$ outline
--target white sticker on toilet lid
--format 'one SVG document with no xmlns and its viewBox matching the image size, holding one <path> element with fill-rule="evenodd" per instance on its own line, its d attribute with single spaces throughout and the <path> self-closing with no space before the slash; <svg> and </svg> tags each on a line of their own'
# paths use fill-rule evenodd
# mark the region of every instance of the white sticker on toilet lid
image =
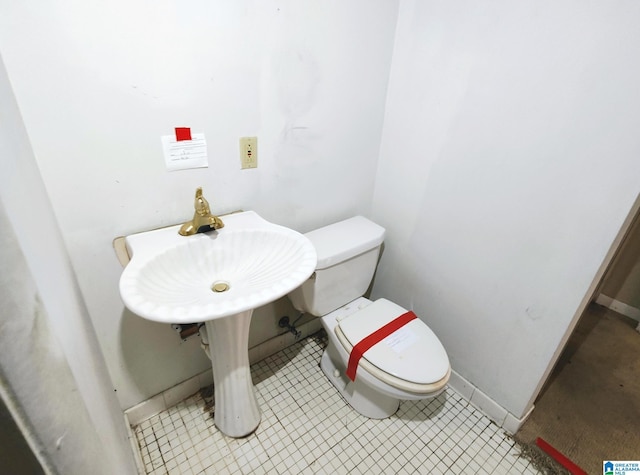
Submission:
<svg viewBox="0 0 640 475">
<path fill-rule="evenodd" d="M 387 337 L 382 340 L 385 344 L 389 346 L 392 350 L 398 354 L 401 354 L 405 350 L 415 343 L 419 339 L 418 335 L 405 326 L 397 330 Z"/>
</svg>

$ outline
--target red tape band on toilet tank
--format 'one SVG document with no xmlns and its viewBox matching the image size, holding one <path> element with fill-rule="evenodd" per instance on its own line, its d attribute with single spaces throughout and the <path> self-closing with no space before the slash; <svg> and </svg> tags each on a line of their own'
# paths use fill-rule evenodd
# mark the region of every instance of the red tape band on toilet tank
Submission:
<svg viewBox="0 0 640 475">
<path fill-rule="evenodd" d="M 364 338 L 354 346 L 350 354 L 347 371 L 346 374 L 352 382 L 355 380 L 356 372 L 359 361 L 365 352 L 391 334 L 418 317 L 411 311 L 408 311 L 385 325 L 371 334 Z"/>
</svg>

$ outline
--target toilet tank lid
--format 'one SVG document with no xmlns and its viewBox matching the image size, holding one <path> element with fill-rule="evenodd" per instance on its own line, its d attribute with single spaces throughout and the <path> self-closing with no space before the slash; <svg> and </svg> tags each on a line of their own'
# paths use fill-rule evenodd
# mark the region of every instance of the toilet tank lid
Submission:
<svg viewBox="0 0 640 475">
<path fill-rule="evenodd" d="M 314 230 L 305 234 L 311 241 L 315 247 L 317 255 L 317 269 L 327 268 L 375 248 L 383 242 L 385 232 L 384 228 L 362 216 L 357 216 Z"/>
</svg>

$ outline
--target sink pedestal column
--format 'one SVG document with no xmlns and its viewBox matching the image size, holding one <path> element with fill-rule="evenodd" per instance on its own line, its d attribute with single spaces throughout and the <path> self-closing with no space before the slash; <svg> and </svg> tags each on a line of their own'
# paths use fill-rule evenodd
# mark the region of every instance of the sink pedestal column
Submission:
<svg viewBox="0 0 640 475">
<path fill-rule="evenodd" d="M 260 410 L 255 395 L 250 371 L 248 353 L 248 338 L 252 309 L 238 314 L 213 320 L 207 321 L 206 326 L 213 369 L 215 408 L 214 422 L 218 429 L 226 435 L 232 437 L 243 437 L 252 433 L 257 427 L 261 418 Z"/>
</svg>

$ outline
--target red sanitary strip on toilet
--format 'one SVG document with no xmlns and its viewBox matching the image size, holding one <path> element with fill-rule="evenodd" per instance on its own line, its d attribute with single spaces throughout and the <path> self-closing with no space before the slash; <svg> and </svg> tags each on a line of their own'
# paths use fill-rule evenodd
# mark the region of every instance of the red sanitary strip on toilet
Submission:
<svg viewBox="0 0 640 475">
<path fill-rule="evenodd" d="M 346 374 L 352 382 L 355 380 L 356 372 L 359 361 L 365 352 L 391 334 L 413 320 L 417 318 L 413 311 L 409 311 L 393 320 L 363 339 L 354 346 L 350 354 L 347 371 Z"/>
</svg>

